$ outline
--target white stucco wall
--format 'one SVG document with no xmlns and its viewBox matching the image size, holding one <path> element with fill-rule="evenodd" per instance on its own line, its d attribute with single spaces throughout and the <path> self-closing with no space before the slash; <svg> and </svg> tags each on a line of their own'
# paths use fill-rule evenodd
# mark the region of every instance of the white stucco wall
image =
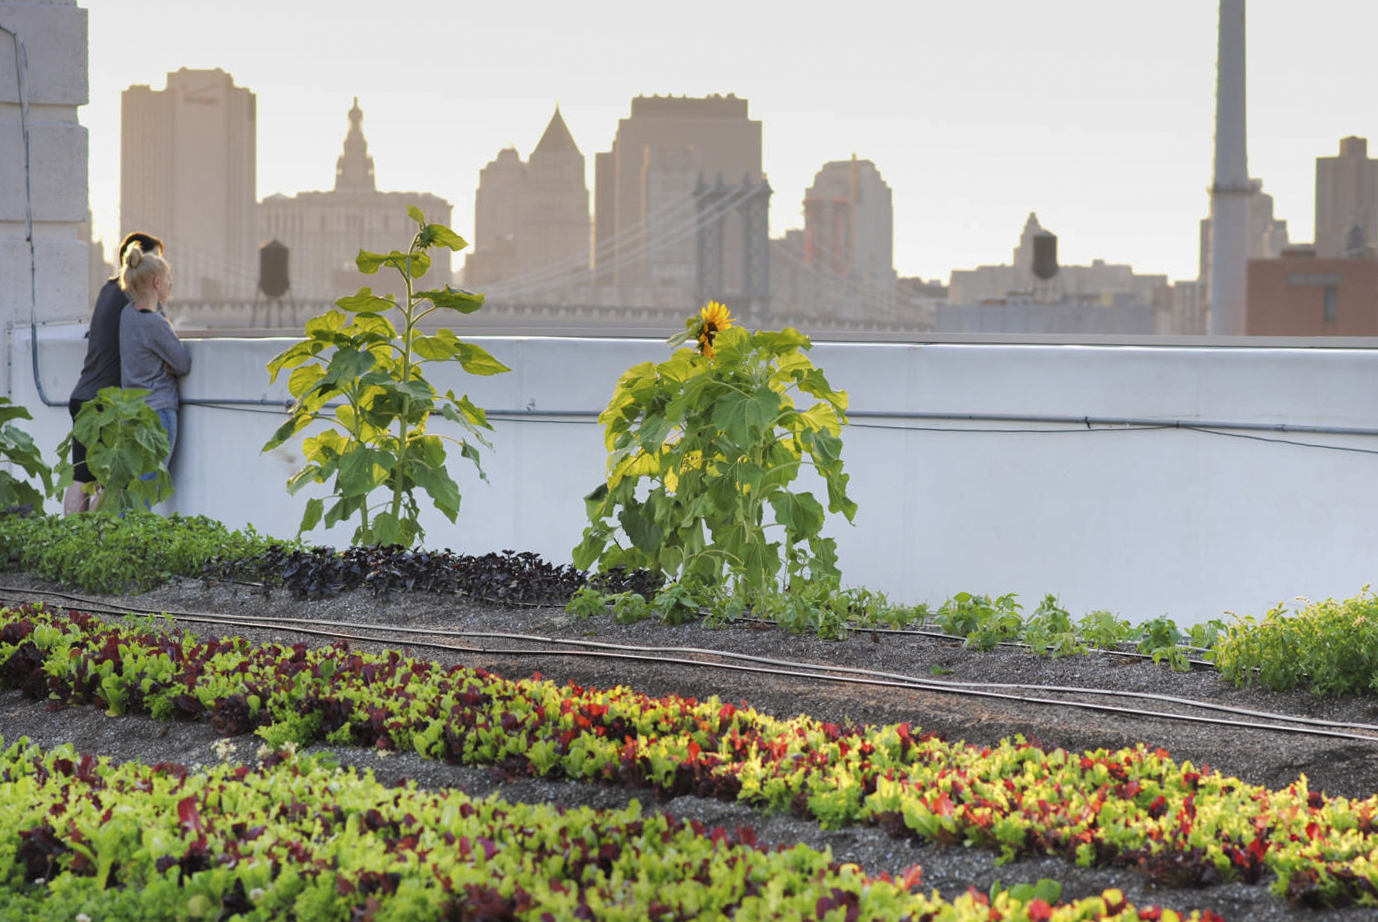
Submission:
<svg viewBox="0 0 1378 922">
<path fill-rule="evenodd" d="M 955 592 L 1017 593 L 1027 609 L 1052 592 L 1075 614 L 1104 607 L 1136 621 L 1164 614 L 1190 624 L 1232 611 L 1256 614 L 1296 596 L 1350 596 L 1373 579 L 1378 513 L 1378 437 L 1258 432 L 1217 435 L 1177 428 L 1142 430 L 1097 426 L 875 418 L 875 412 L 1139 418 L 1378 428 L 1371 387 L 1378 378 L 1378 350 L 1351 349 L 824 343 L 812 354 L 835 384 L 849 390 L 855 423 L 845 434 L 844 459 L 859 510 L 854 527 L 834 522 L 845 580 L 905 601 L 938 603 Z M 426 545 L 470 554 L 512 548 L 566 563 L 584 525 L 582 498 L 603 474 L 602 430 L 589 419 L 556 419 L 540 413 L 601 410 L 618 375 L 633 363 L 667 354 L 655 341 L 496 337 L 481 342 L 515 371 L 491 379 L 433 376 L 492 411 L 535 409 L 520 421 L 497 421 L 484 485 L 466 463 L 452 466 L 465 498 L 457 524 L 428 514 Z M 294 534 L 307 494 L 289 497 L 283 484 L 301 462 L 297 444 L 263 455 L 258 449 L 284 417 L 274 408 L 185 406 L 174 469 L 177 492 L 170 507 L 283 536 Z M 286 399 L 283 386 L 268 387 L 264 365 L 288 340 L 193 340 L 194 369 L 184 384 L 183 398 Z M 12 394 L 40 418 L 27 427 L 49 451 L 67 432 L 66 407 L 44 410 L 33 386 L 27 329 L 18 329 L 11 346 Z M 47 398 L 65 401 L 85 350 L 79 327 L 52 326 L 40 330 L 40 364 Z M 1362 450 L 1339 451 L 1237 437 L 1257 436 Z M 353 523 L 312 539 L 343 546 Z"/>
</svg>

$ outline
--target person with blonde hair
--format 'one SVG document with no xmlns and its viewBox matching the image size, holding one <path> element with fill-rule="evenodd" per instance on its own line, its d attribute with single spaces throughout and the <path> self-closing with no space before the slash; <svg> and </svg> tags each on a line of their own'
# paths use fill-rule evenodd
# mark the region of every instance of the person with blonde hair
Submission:
<svg viewBox="0 0 1378 922">
<path fill-rule="evenodd" d="M 106 280 L 96 297 L 87 335 L 87 350 L 81 372 L 69 398 L 69 412 L 73 420 L 86 402 L 95 399 L 101 388 L 121 386 L 121 367 L 119 341 L 120 317 L 130 299 L 120 286 L 118 274 Z M 86 465 L 86 447 L 73 437 L 71 458 L 74 482 L 67 490 L 63 502 L 64 515 L 89 510 L 95 497 L 85 486 L 96 481 Z M 157 236 L 137 231 L 126 235 L 120 245 L 117 257 L 120 266 L 131 246 L 137 243 L 145 253 L 163 253 L 163 243 Z"/>
<path fill-rule="evenodd" d="M 174 331 L 162 310 L 171 294 L 173 280 L 171 266 L 158 252 L 146 251 L 137 242 L 125 252 L 119 276 L 121 286 L 130 299 L 120 318 L 119 343 L 122 387 L 148 389 L 145 401 L 158 415 L 169 440 L 169 464 L 177 441 L 179 396 L 178 377 L 188 374 L 191 364 L 190 352 Z"/>
</svg>

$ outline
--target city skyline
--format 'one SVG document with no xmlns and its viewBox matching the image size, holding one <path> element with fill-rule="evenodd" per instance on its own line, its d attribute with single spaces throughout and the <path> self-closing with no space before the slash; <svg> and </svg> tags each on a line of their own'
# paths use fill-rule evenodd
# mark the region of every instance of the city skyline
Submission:
<svg viewBox="0 0 1378 922">
<path fill-rule="evenodd" d="M 1197 275 L 1198 223 L 1209 211 L 1217 4 L 1181 0 L 1107 11 L 1099 2 L 1064 2 L 1051 9 L 1012 3 L 853 4 L 845 21 L 821 2 L 795 5 L 788 20 L 767 9 L 706 2 L 688 19 L 648 16 L 629 3 L 608 3 L 592 18 L 562 5 L 466 12 L 441 6 L 413 25 L 390 28 L 397 44 L 379 44 L 380 30 L 348 14 L 366 4 L 305 2 L 273 6 L 253 0 L 233 9 L 196 0 L 150 0 L 135 18 L 108 0 L 93 0 L 90 11 L 90 103 L 79 111 L 91 141 L 91 203 L 96 230 L 109 246 L 118 232 L 119 95 L 131 85 L 165 86 L 166 73 L 183 68 L 222 68 L 258 97 L 258 197 L 330 189 L 340 141 L 340 115 L 356 94 L 369 117 L 369 141 L 381 189 L 435 193 L 454 204 L 456 230 L 472 238 L 474 193 L 480 169 L 508 144 L 529 157 L 557 102 L 581 151 L 606 150 L 634 95 L 738 95 L 764 125 L 764 169 L 772 187 L 771 236 L 802 226 L 803 193 L 822 164 L 856 155 L 874 162 L 894 191 L 896 269 L 902 275 L 946 279 L 951 271 L 1000 261 L 1030 211 L 1059 236 L 1063 261 L 1082 264 L 1098 258 L 1181 279 Z M 1378 138 L 1378 111 L 1363 96 L 1378 68 L 1362 41 L 1378 24 L 1378 3 L 1323 0 L 1300 16 L 1282 0 L 1254 0 L 1249 7 L 1249 165 L 1299 242 L 1312 239 L 1316 158 L 1334 156 L 1344 135 Z M 437 36 L 452 36 L 453 59 L 438 51 Z M 536 20 L 542 32 L 519 37 Z"/>
</svg>

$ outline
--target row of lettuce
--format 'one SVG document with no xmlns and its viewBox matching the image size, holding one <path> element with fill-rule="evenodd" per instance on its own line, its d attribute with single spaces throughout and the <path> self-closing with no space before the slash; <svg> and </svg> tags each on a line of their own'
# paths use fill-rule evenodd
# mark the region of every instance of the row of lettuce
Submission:
<svg viewBox="0 0 1378 922">
<path fill-rule="evenodd" d="M 720 624 L 747 617 L 767 619 L 788 630 L 837 637 L 868 628 L 932 630 L 962 638 L 969 648 L 986 651 L 1002 643 L 1021 643 L 1032 653 L 1057 657 L 1102 649 L 1133 650 L 1182 671 L 1201 661 L 1213 663 L 1229 681 L 1277 690 L 1304 687 L 1319 695 L 1378 693 L 1378 597 L 1366 586 L 1356 598 L 1304 603 L 1297 612 L 1280 605 L 1263 616 L 1208 622 L 1182 630 L 1165 616 L 1135 626 L 1105 610 L 1074 617 L 1049 596 L 1026 615 L 1016 597 L 960 593 L 938 606 L 893 604 L 882 594 L 820 582 L 803 583 L 795 591 L 760 595 L 751 606 L 734 593 L 687 593 L 682 583 L 654 588 L 650 574 L 625 574 L 620 592 L 567 567 L 557 568 L 515 554 L 510 561 L 485 559 L 484 570 L 505 594 L 512 584 L 534 582 L 539 594 L 576 585 L 567 607 L 578 619 L 607 615 L 623 621 L 654 617 L 673 624 L 697 617 Z M 408 585 L 455 586 L 453 555 L 384 548 L 367 549 L 368 567 L 348 557 L 359 550 L 306 549 L 247 530 L 231 530 L 206 517 L 160 516 L 136 510 L 123 516 L 6 517 L 0 532 L 0 559 L 8 569 L 25 571 L 84 591 L 106 592 L 150 588 L 175 577 L 236 576 L 284 586 L 302 598 L 367 584 L 377 575 L 402 571 Z"/>
<path fill-rule="evenodd" d="M 1136 867 L 1165 882 L 1190 886 L 1233 880 L 1264 884 L 1290 901 L 1316 905 L 1378 904 L 1378 797 L 1355 801 L 1308 790 L 1305 779 L 1277 792 L 1171 760 L 1166 752 L 1143 747 L 1078 754 L 1040 748 L 1018 739 L 986 748 L 947 742 L 900 725 L 843 727 L 803 717 L 781 720 L 714 699 L 650 698 L 624 688 L 597 690 L 533 679 L 511 681 L 474 669 L 401 656 L 360 654 L 342 644 L 313 648 L 210 639 L 154 629 L 108 625 L 86 615 L 31 608 L 0 611 L 0 680 L 32 697 L 99 705 L 114 715 L 139 710 L 163 719 L 207 719 L 224 735 L 256 732 L 274 748 L 323 740 L 419 754 L 460 764 L 497 766 L 510 774 L 573 779 L 649 790 L 658 796 L 693 794 L 739 801 L 758 809 L 813 818 L 826 828 L 870 823 L 896 836 L 992 849 L 1002 862 L 1024 855 L 1060 855 L 1081 865 Z"/>
<path fill-rule="evenodd" d="M 460 792 L 392 788 L 284 750 L 254 769 L 224 766 L 196 773 L 175 765 L 108 764 L 64 747 L 46 753 L 22 740 L 0 753 L 0 869 L 0 916 L 38 920 L 103 920 L 296 919 L 305 922 L 465 919 L 757 919 L 1072 922 L 1076 920 L 1181 920 L 1172 910 L 1134 908 L 1118 890 L 1059 904 L 1060 888 L 1052 881 L 1001 890 L 990 897 L 972 891 L 951 900 L 918 891 L 920 871 L 872 878 L 803 844 L 777 850 L 757 847 L 750 829 L 713 829 L 642 811 L 636 802 L 617 812 L 471 799 Z M 1185 918 L 1219 920 L 1207 911 Z"/>
</svg>

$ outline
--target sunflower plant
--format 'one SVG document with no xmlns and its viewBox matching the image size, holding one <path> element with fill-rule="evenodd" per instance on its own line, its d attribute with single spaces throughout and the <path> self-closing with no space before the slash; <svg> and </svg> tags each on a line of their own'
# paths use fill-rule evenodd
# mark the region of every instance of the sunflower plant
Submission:
<svg viewBox="0 0 1378 922">
<path fill-rule="evenodd" d="M 468 244 L 448 227 L 428 222 L 414 205 L 407 212 L 418 227 L 408 250 L 379 254 L 360 250 L 355 264 L 369 276 L 386 266 L 400 273 L 404 288 L 400 298 L 375 294 L 369 286 L 336 302 L 337 308 L 306 322 L 305 337 L 269 362 L 270 381 L 289 368 L 288 390 L 295 399 L 288 417 L 262 449 L 276 449 L 311 424 L 324 424 L 324 430 L 303 440 L 304 465 L 287 483 L 292 494 L 309 483 L 331 483 L 334 501 L 327 509 L 322 498 L 309 499 L 298 534 L 324 521 L 327 527 L 357 515 L 353 544 L 411 545 L 423 537 L 416 491 L 424 489 L 437 509 L 453 523 L 462 497 L 446 466 L 446 443 L 450 443 L 483 474 L 477 447 L 490 447 L 484 433 L 492 429 L 482 408 L 449 390 L 441 394 L 421 373 L 425 363 L 455 361 L 468 373 L 487 376 L 511 370 L 479 346 L 461 340 L 448 328 L 429 335 L 419 328 L 420 321 L 438 311 L 470 314 L 483 306 L 483 295 L 452 288 L 416 291 L 413 283 L 432 265 L 427 250 L 441 246 L 457 251 Z M 458 438 L 436 433 L 429 428 L 435 415 L 456 424 L 463 434 Z M 380 502 L 369 499 L 377 490 L 384 495 Z"/>
<path fill-rule="evenodd" d="M 802 578 L 839 580 L 835 540 L 821 534 L 827 511 L 853 519 L 857 506 L 847 496 L 841 453 L 847 399 L 805 355 L 812 343 L 795 329 L 751 332 L 736 325 L 726 306 L 712 302 L 686 321 L 686 330 L 666 342 L 679 347 L 666 362 L 637 364 L 623 375 L 600 418 L 609 455 L 606 480 L 585 498 L 590 523 L 573 555 L 576 567 L 651 569 L 690 587 L 728 587 L 755 599 Z M 791 489 L 804 466 L 812 466 L 826 488 L 827 508 L 812 492 Z"/>
<path fill-rule="evenodd" d="M 123 514 L 132 509 L 145 509 L 172 496 L 173 486 L 166 462 L 171 450 L 167 435 L 155 411 L 146 404 L 149 390 L 109 387 L 100 389 L 96 400 L 87 401 L 75 417 L 72 430 L 59 446 L 58 487 L 60 491 L 73 481 L 74 471 L 69 459 L 73 440 L 79 440 L 87 449 L 86 462 L 94 481 L 85 485 L 85 491 L 92 495 L 91 510 Z"/>
</svg>

